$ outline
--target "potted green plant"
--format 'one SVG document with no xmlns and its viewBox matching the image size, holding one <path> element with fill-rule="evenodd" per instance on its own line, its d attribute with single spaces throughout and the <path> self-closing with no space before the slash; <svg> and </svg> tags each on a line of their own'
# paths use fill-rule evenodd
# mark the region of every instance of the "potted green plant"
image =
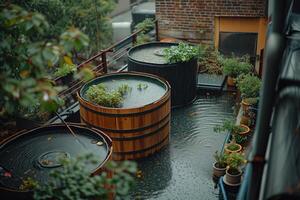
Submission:
<svg viewBox="0 0 300 200">
<path fill-rule="evenodd" d="M 231 143 L 226 144 L 224 149 L 225 153 L 229 153 L 227 154 L 233 153 L 237 153 L 241 151 L 242 150 L 242 146 L 236 142 L 238 136 L 242 136 L 246 137 L 250 132 L 250 128 L 248 126 L 244 125 L 236 125 L 233 121 L 229 120 L 225 120 L 222 125 L 219 125 L 214 128 L 214 131 L 217 132 L 228 132 L 231 134 L 232 138 L 230 142 Z"/>
<path fill-rule="evenodd" d="M 244 114 L 247 115 L 250 106 L 253 105 L 257 104 L 258 100 L 259 93 L 261 85 L 261 81 L 257 76 L 250 74 L 243 74 L 245 75 L 240 75 L 237 80 L 237 86 L 241 93 L 242 101 L 242 103 L 241 103 Z"/>
<path fill-rule="evenodd" d="M 155 25 L 154 21 L 150 18 L 146 18 L 145 20 L 137 24 L 134 28 L 134 32 L 140 31 L 140 32 L 137 36 L 136 40 L 135 45 L 140 45 L 151 41 L 151 38 L 149 34 L 148 33 L 153 29 Z"/>
<path fill-rule="evenodd" d="M 62 83 L 66 85 L 70 83 L 71 82 L 72 82 L 73 77 L 74 73 L 78 70 L 77 69 L 76 65 L 72 64 L 70 64 L 64 63 L 63 65 L 57 68 L 54 74 L 56 77 L 60 77 L 62 81 Z"/>
<path fill-rule="evenodd" d="M 220 178 L 220 177 L 225 175 L 227 164 L 226 159 L 227 161 L 227 154 L 226 154 L 216 151 L 214 155 L 215 161 L 215 163 L 213 165 L 213 177 L 216 178 Z"/>
<path fill-rule="evenodd" d="M 241 184 L 241 179 L 242 175 L 241 166 L 245 164 L 246 162 L 243 155 L 239 153 L 232 153 L 227 156 L 227 166 L 226 173 L 224 177 L 224 183 L 230 186 L 237 186 Z"/>
<path fill-rule="evenodd" d="M 244 59 L 240 58 L 233 57 L 229 58 L 224 58 L 221 60 L 223 67 L 223 73 L 228 76 L 227 78 L 227 82 L 228 86 L 235 86 L 235 80 L 239 75 L 244 74 L 250 73 L 252 69 L 252 65 Z"/>
</svg>

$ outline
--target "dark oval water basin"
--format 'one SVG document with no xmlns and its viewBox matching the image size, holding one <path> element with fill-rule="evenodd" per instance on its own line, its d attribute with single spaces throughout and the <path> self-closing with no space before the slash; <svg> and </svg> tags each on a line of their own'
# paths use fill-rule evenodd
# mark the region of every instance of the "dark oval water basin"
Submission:
<svg viewBox="0 0 300 200">
<path fill-rule="evenodd" d="M 11 177 L 5 176 L 0 176 L 0 188 L 14 190 L 18 191 L 23 180 L 29 177 L 41 183 L 46 183 L 49 177 L 49 173 L 54 169 L 61 167 L 61 165 L 59 161 L 60 157 L 71 158 L 90 153 L 94 154 L 98 162 L 94 165 L 85 166 L 91 171 L 91 174 L 99 172 L 104 163 L 108 160 L 111 154 L 111 141 L 105 134 L 79 125 L 69 125 L 76 134 L 77 139 L 69 133 L 67 128 L 63 125 L 58 124 L 56 125 L 51 125 L 31 130 L 16 136 L 14 136 L 3 142 L 0 147 L 0 167 L 11 173 Z M 101 142 L 102 145 L 96 145 Z M 96 143 L 92 141 L 98 141 Z"/>
</svg>

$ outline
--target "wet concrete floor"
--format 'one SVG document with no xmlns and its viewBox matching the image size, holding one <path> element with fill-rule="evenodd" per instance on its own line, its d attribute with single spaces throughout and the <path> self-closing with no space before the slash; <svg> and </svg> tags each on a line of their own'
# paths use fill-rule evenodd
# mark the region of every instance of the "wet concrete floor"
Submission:
<svg viewBox="0 0 300 200">
<path fill-rule="evenodd" d="M 177 199 L 181 200 L 218 199 L 218 190 L 214 188 L 214 183 L 212 180 L 212 165 L 214 161 L 213 154 L 216 150 L 221 150 L 225 138 L 225 134 L 217 133 L 213 131 L 214 126 L 221 123 L 225 118 L 233 118 L 233 108 L 234 104 L 233 97 L 226 94 L 216 96 L 204 94 L 198 96 L 197 100 L 191 105 L 183 108 L 172 110 L 170 143 L 167 147 L 152 156 L 138 161 L 138 165 L 142 175 L 137 180 L 136 187 L 132 190 L 131 199 L 151 199 L 172 200 Z"/>
</svg>

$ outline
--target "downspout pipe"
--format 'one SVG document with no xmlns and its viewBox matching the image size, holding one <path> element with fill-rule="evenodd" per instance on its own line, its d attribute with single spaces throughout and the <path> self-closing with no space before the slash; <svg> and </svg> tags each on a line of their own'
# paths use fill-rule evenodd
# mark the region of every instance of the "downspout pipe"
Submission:
<svg viewBox="0 0 300 200">
<path fill-rule="evenodd" d="M 268 3 L 273 3 L 272 20 L 272 24 L 271 28 L 266 44 L 266 51 L 264 59 L 263 75 L 262 80 L 262 87 L 260 93 L 259 110 L 257 119 L 255 132 L 253 140 L 253 149 L 249 157 L 249 161 L 253 168 L 250 178 L 250 183 L 247 200 L 255 200 L 259 199 L 259 195 L 261 184 L 262 177 L 265 161 L 265 155 L 267 147 L 269 136 L 271 131 L 270 128 L 271 117 L 276 96 L 276 85 L 279 73 L 279 68 L 285 45 L 285 41 L 283 33 L 285 14 L 283 10 L 286 6 L 285 1 L 279 0 L 273 0 Z"/>
</svg>

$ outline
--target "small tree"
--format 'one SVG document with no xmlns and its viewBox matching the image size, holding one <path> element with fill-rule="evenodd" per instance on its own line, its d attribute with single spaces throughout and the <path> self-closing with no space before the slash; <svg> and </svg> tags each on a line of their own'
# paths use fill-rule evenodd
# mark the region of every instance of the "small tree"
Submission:
<svg viewBox="0 0 300 200">
<path fill-rule="evenodd" d="M 24 7 L 28 10 L 32 11 L 36 11 L 44 15 L 46 19 L 49 23 L 50 28 L 45 35 L 38 35 L 39 39 L 54 38 L 69 27 L 72 26 L 78 27 L 83 32 L 93 39 L 94 42 L 90 44 L 86 50 L 82 53 L 88 56 L 105 48 L 111 44 L 112 40 L 112 26 L 110 20 L 109 15 L 115 7 L 115 0 L 76 0 L 78 1 L 70 0 L 29 0 L 23 1 L 17 0 L 13 0 L 13 3 L 17 4 Z"/>
<path fill-rule="evenodd" d="M 34 12 L 29 12 L 18 6 L 11 4 L 0 4 L 0 51 L 1 55 L 0 60 L 0 116 L 11 116 L 18 115 L 20 109 L 29 109 L 34 105 L 38 105 L 40 109 L 45 110 L 52 111 L 56 110 L 58 104 L 61 102 L 57 96 L 58 92 L 61 88 L 55 86 L 48 75 L 47 71 L 55 66 L 72 63 L 71 58 L 73 49 L 78 50 L 88 45 L 89 38 L 77 29 L 72 27 L 60 35 L 59 39 L 50 39 L 42 41 L 36 41 L 36 34 L 44 34 L 48 31 L 49 25 L 42 14 Z"/>
</svg>

